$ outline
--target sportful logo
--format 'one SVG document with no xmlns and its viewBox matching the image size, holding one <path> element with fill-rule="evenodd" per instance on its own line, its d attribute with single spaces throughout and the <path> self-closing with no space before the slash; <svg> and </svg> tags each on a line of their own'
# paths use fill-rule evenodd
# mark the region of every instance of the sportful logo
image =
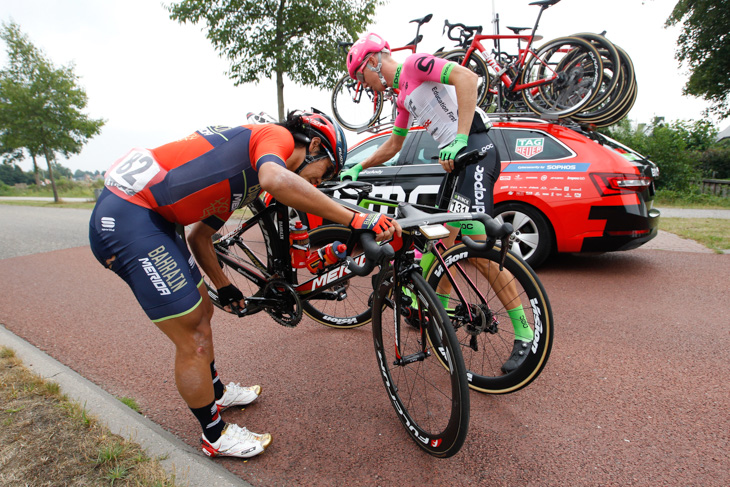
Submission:
<svg viewBox="0 0 730 487">
<path fill-rule="evenodd" d="M 528 139 L 516 139 L 515 152 L 521 155 L 526 158 L 531 158 L 543 151 L 544 142 L 544 138 L 530 138 Z"/>
<path fill-rule="evenodd" d="M 102 217 L 101 220 L 102 231 L 115 231 L 115 219 L 111 217 Z"/>
</svg>

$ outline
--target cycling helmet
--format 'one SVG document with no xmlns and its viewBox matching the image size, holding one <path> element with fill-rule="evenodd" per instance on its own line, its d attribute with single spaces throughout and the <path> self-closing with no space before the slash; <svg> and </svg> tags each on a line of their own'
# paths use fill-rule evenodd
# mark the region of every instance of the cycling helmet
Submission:
<svg viewBox="0 0 730 487">
<path fill-rule="evenodd" d="M 353 44 L 348 53 L 346 61 L 348 72 L 351 78 L 356 79 L 356 73 L 366 60 L 367 56 L 373 53 L 378 53 L 383 52 L 390 53 L 390 48 L 388 43 L 381 37 L 377 34 L 371 32 L 365 34 Z"/>
<path fill-rule="evenodd" d="M 300 119 L 303 125 L 301 133 L 295 134 L 295 138 L 297 138 L 308 145 L 312 137 L 316 136 L 321 139 L 321 145 L 333 165 L 333 170 L 323 179 L 329 179 L 338 175 L 345 163 L 347 155 L 347 143 L 343 129 L 328 115 L 318 110 L 313 108 L 311 112 L 300 112 Z M 296 172 L 299 173 L 307 165 L 315 160 L 314 156 L 307 153 L 305 160 Z M 304 134 L 306 138 L 299 138 Z"/>
</svg>

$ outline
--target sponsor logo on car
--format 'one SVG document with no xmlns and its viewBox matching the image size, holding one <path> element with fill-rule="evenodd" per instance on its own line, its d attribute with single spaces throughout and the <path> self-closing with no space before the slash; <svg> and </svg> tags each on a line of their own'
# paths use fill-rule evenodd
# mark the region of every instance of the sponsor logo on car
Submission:
<svg viewBox="0 0 730 487">
<path fill-rule="evenodd" d="M 529 138 L 527 139 L 516 139 L 515 152 L 521 155 L 526 158 L 531 158 L 543 151 L 544 143 L 544 138 Z"/>
</svg>

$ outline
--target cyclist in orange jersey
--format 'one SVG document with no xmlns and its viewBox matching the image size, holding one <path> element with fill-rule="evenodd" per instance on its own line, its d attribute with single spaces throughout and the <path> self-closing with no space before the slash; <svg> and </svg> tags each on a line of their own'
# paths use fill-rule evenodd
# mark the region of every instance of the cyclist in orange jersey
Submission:
<svg viewBox="0 0 730 487">
<path fill-rule="evenodd" d="M 310 112 L 291 112 L 284 123 L 229 127 L 209 126 L 177 141 L 152 149 L 134 149 L 113 164 L 105 175 L 105 187 L 96 204 L 90 220 L 90 241 L 92 251 L 99 262 L 119 275 L 130 287 L 148 316 L 175 345 L 175 378 L 178 391 L 204 429 L 201 439 L 203 451 L 210 456 L 252 457 L 262 452 L 272 441 L 270 434 L 258 434 L 222 420 L 219 413 L 227 407 L 248 405 L 262 393 L 260 385 L 246 387 L 233 382 L 223 386 L 215 367 L 214 350 L 210 323 L 214 309 L 202 280 L 199 264 L 216 287 L 222 304 L 230 311 L 231 304 L 245 307 L 242 293 L 228 279 L 218 264 L 211 237 L 238 208 L 251 203 L 263 189 L 284 204 L 357 229 L 370 229 L 377 233 L 377 241 L 389 238 L 401 228 L 387 217 L 374 223 L 337 204 L 312 186 L 337 175 L 346 159 L 347 148 L 343 130 L 326 115 L 316 111 Z M 176 225 L 193 225 L 186 243 L 176 232 Z"/>
</svg>

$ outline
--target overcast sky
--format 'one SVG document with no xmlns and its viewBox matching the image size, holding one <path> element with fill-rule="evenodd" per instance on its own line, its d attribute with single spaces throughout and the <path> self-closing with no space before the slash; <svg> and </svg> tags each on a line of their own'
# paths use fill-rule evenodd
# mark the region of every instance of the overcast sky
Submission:
<svg viewBox="0 0 730 487">
<path fill-rule="evenodd" d="M 87 144 L 81 154 L 60 162 L 73 170 L 104 170 L 131 147 L 154 147 L 179 138 L 208 124 L 242 124 L 248 111 L 277 113 L 275 84 L 262 73 L 261 83 L 235 87 L 225 74 L 229 64 L 215 53 L 200 26 L 182 25 L 170 20 L 162 2 L 155 0 L 0 0 L 0 21 L 15 21 L 36 47 L 41 48 L 56 66 L 72 64 L 89 98 L 86 114 L 107 121 L 101 133 Z M 680 119 L 699 119 L 706 104 L 701 100 L 682 96 L 681 91 L 687 77 L 674 58 L 678 28 L 665 29 L 664 24 L 677 0 L 563 0 L 543 13 L 538 33 L 546 40 L 579 32 L 607 32 L 607 37 L 628 52 L 637 69 L 638 99 L 629 116 L 633 121 L 648 122 L 656 115 L 670 121 Z M 540 8 L 528 5 L 530 0 L 499 0 L 478 2 L 474 0 L 391 0 L 376 15 L 376 23 L 370 28 L 387 38 L 393 47 L 408 43 L 415 34 L 415 25 L 407 22 L 433 12 L 434 19 L 421 30 L 425 40 L 419 50 L 429 52 L 454 44 L 441 34 L 444 20 L 482 26 L 491 33 L 492 3 L 499 16 L 503 34 L 506 26 L 531 27 Z M 284 91 L 286 109 L 315 107 L 331 112 L 329 93 L 288 83 Z M 8 63 L 3 42 L 0 64 Z M 348 134 L 351 145 L 361 137 Z M 29 171 L 30 162 L 21 165 Z"/>
</svg>

